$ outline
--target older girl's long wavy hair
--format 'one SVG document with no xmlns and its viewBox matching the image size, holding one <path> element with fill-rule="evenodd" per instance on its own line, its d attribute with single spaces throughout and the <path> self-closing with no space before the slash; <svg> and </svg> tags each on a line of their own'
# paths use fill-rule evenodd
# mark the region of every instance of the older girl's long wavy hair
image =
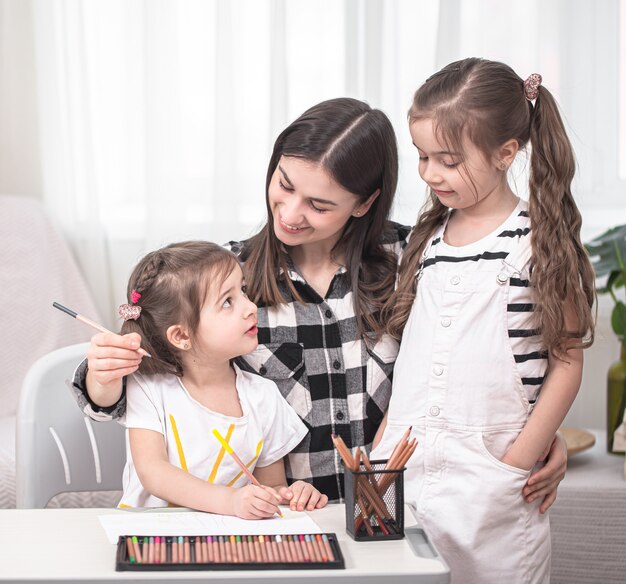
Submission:
<svg viewBox="0 0 626 584">
<path fill-rule="evenodd" d="M 594 272 L 580 239 L 581 217 L 571 193 L 571 185 L 575 170 L 574 154 L 555 101 L 550 92 L 541 84 L 534 105 L 525 95 L 523 80 L 506 64 L 477 58 L 469 58 L 450 64 L 429 78 L 416 92 L 408 117 L 410 123 L 417 120 L 432 119 L 438 137 L 454 151 L 463 152 L 463 139 L 469 139 L 490 161 L 497 149 L 511 139 L 516 139 L 520 150 L 530 143 L 529 213 L 531 222 L 532 264 L 531 284 L 536 292 L 535 317 L 537 326 L 541 331 L 545 347 L 553 355 L 561 358 L 572 344 L 586 348 L 593 342 L 594 330 L 593 308 L 595 297 Z M 422 210 L 403 256 L 397 289 L 385 307 L 384 314 L 388 318 L 387 329 L 396 338 L 401 338 L 416 292 L 416 275 L 426 243 L 449 211 L 432 192 Z M 577 331 L 567 331 L 566 314 L 569 310 L 577 319 Z"/>
<path fill-rule="evenodd" d="M 199 326 L 201 310 L 211 286 L 220 286 L 237 265 L 237 258 L 233 253 L 214 243 L 203 241 L 187 241 L 172 244 L 149 253 L 140 260 L 133 270 L 127 286 L 127 297 L 130 304 L 133 290 L 141 294 L 137 304 L 141 309 L 138 319 L 125 321 L 121 328 L 121 334 L 136 332 L 142 336 L 141 346 L 151 354 L 152 358 L 142 360 L 138 371 L 143 374 L 171 374 L 182 377 L 183 369 L 180 353 L 167 339 L 167 329 L 172 325 L 181 324 L 187 327 L 193 340 Z"/>
<path fill-rule="evenodd" d="M 288 253 L 275 235 L 273 217 L 267 194 L 272 177 L 282 156 L 295 157 L 318 164 L 340 185 L 364 202 L 379 188 L 380 193 L 366 214 L 361 217 L 350 217 L 332 253 L 343 252 L 353 294 L 353 303 L 359 331 L 376 338 L 385 330 L 380 316 L 381 310 L 393 291 L 397 264 L 394 256 L 383 247 L 390 212 L 397 184 L 398 168 L 397 144 L 392 125 L 384 113 L 359 100 L 347 98 L 338 98 L 321 102 L 305 112 L 282 132 L 275 142 L 266 177 L 267 223 L 258 234 L 245 241 L 240 257 L 243 262 L 250 299 L 260 306 L 275 306 L 287 302 L 279 283 L 279 273 L 288 269 Z M 291 280 L 284 277 L 285 284 L 295 300 L 302 300 Z"/>
</svg>

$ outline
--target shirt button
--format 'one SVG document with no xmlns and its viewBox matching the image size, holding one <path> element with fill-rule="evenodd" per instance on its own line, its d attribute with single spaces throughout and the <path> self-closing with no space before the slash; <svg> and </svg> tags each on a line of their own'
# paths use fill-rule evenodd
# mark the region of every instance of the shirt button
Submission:
<svg viewBox="0 0 626 584">
<path fill-rule="evenodd" d="M 434 374 L 438 376 L 441 376 L 443 373 L 443 367 L 439 366 L 435 366 L 433 369 Z"/>
<path fill-rule="evenodd" d="M 267 372 L 267 368 L 266 370 L 265 366 L 261 366 L 259 370 L 259 372 L 261 375 L 265 375 Z"/>
<path fill-rule="evenodd" d="M 460 278 L 457 274 L 450 279 L 450 283 L 453 285 L 458 285 L 460 282 Z"/>
<path fill-rule="evenodd" d="M 430 406 L 429 413 L 433 416 L 438 416 L 440 412 L 440 408 L 436 406 L 432 406 L 431 408 Z"/>
<path fill-rule="evenodd" d="M 333 368 L 337 370 L 341 368 L 341 363 L 337 360 L 336 359 L 333 363 Z"/>
<path fill-rule="evenodd" d="M 446 328 L 450 326 L 451 322 L 451 319 L 446 317 L 441 320 L 441 325 Z"/>
<path fill-rule="evenodd" d="M 343 420 L 344 418 L 344 413 L 342 411 L 338 411 L 336 414 L 336 418 L 339 420 Z"/>
<path fill-rule="evenodd" d="M 325 314 L 326 318 L 331 319 L 333 315 L 331 310 L 329 309 L 328 308 L 325 312 Z"/>
</svg>

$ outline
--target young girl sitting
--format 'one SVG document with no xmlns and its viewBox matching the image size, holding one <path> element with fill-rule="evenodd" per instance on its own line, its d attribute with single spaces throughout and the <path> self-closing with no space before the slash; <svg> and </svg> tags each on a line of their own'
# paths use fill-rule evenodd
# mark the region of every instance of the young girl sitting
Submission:
<svg viewBox="0 0 626 584">
<path fill-rule="evenodd" d="M 272 381 L 240 370 L 231 360 L 257 347 L 257 308 L 247 297 L 241 269 L 234 254 L 218 245 L 206 242 L 192 241 L 170 245 L 145 256 L 134 269 L 128 285 L 128 303 L 119 308 L 124 321 L 121 333 L 140 333 L 142 346 L 153 357 L 142 360 L 137 372 L 128 379 L 125 425 L 128 429 L 127 458 L 121 507 L 155 507 L 175 505 L 250 519 L 272 517 L 281 503 L 287 503 L 293 496 L 293 488 L 304 491 L 307 508 L 324 507 L 328 498 L 307 483 L 287 488 L 283 459 L 307 434 L 307 428 L 283 398 Z M 213 434 L 216 429 L 264 487 L 253 485 Z"/>
<path fill-rule="evenodd" d="M 383 458 L 409 425 L 420 444 L 405 474 L 405 497 L 416 507 L 417 517 L 451 567 L 452 583 L 536 583 L 550 581 L 550 538 L 548 517 L 540 512 L 539 500 L 527 505 L 520 494 L 533 466 L 541 459 L 577 394 L 582 374 L 582 348 L 590 345 L 593 337 L 594 274 L 580 240 L 581 218 L 570 189 L 575 167 L 572 149 L 552 95 L 541 84 L 541 76 L 533 75 L 525 82 L 505 64 L 478 59 L 454 62 L 427 80 L 417 91 L 409 115 L 410 133 L 419 154 L 419 173 L 430 188 L 430 199 L 413 231 L 403 257 L 398 287 L 389 303 L 389 331 L 402 341 L 394 373 L 392 396 L 382 442 L 371 457 Z M 520 149 L 531 144 L 529 202 L 520 199 L 510 188 L 506 175 Z"/>
</svg>

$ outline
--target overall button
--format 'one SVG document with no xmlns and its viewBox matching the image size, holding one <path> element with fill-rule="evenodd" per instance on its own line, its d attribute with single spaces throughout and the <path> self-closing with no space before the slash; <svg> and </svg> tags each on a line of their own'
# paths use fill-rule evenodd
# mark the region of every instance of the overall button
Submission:
<svg viewBox="0 0 626 584">
<path fill-rule="evenodd" d="M 329 319 L 332 318 L 332 311 L 329 309 L 328 308 L 325 312 L 325 317 Z"/>
<path fill-rule="evenodd" d="M 341 363 L 337 360 L 336 359 L 333 363 L 333 368 L 337 370 L 341 368 Z"/>
<path fill-rule="evenodd" d="M 433 368 L 433 373 L 437 376 L 441 376 L 443 373 L 443 367 L 442 367 L 438 365 Z"/>
<path fill-rule="evenodd" d="M 507 283 L 507 282 L 509 279 L 508 275 L 505 273 L 501 273 L 497 275 L 497 283 L 502 285 Z"/>
<path fill-rule="evenodd" d="M 451 277 L 450 282 L 453 285 L 457 285 L 459 284 L 461 279 L 459 279 L 461 278 L 457 275 Z"/>
<path fill-rule="evenodd" d="M 438 416 L 440 412 L 440 408 L 436 406 L 432 406 L 429 410 L 430 415 L 434 416 Z"/>
<path fill-rule="evenodd" d="M 448 327 L 451 325 L 451 319 L 446 317 L 441 320 L 441 324 L 442 326 L 447 328 Z"/>
<path fill-rule="evenodd" d="M 267 372 L 267 370 L 265 366 L 261 366 L 259 370 L 259 372 L 261 375 L 265 375 Z"/>
<path fill-rule="evenodd" d="M 343 420 L 344 418 L 344 413 L 342 411 L 338 411 L 336 414 L 336 419 L 339 420 Z"/>
</svg>

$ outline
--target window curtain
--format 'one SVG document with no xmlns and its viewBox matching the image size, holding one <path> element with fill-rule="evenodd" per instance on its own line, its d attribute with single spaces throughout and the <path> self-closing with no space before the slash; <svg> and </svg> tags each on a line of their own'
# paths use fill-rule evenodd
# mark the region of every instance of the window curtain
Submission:
<svg viewBox="0 0 626 584">
<path fill-rule="evenodd" d="M 625 213 L 625 186 L 619 175 L 619 107 L 618 56 L 620 0 L 529 0 L 523 3 L 497 0 L 316 0 L 90 0 L 33 0 L 43 193 L 49 211 L 69 239 L 109 325 L 115 327 L 115 306 L 123 300 L 126 281 L 133 264 L 148 250 L 178 239 L 203 238 L 219 242 L 250 236 L 265 219 L 264 187 L 266 167 L 275 137 L 296 115 L 323 99 L 345 95 L 363 99 L 389 114 L 398 135 L 401 171 L 393 218 L 412 224 L 425 197 L 405 117 L 415 88 L 434 71 L 451 61 L 470 55 L 507 61 L 523 78 L 536 71 L 559 100 L 577 155 L 576 197 L 585 217 L 585 237 L 597 234 Z M 527 166 L 522 158 L 513 178 L 515 188 L 524 196 Z"/>
<path fill-rule="evenodd" d="M 71 243 L 103 314 L 110 315 L 108 325 L 115 326 L 115 306 L 123 300 L 125 284 L 133 264 L 147 251 L 172 241 L 199 237 L 219 242 L 248 237 L 263 224 L 265 216 L 264 186 L 266 169 L 274 139 L 289 122 L 317 101 L 347 95 L 363 99 L 390 115 L 415 167 L 405 120 L 412 90 L 434 68 L 438 13 L 438 2 L 338 0 L 178 0 L 90 0 L 34 0 L 34 8 L 44 201 Z M 409 206 L 405 219 L 409 223 L 415 214 L 413 179 L 407 187 Z"/>
</svg>

